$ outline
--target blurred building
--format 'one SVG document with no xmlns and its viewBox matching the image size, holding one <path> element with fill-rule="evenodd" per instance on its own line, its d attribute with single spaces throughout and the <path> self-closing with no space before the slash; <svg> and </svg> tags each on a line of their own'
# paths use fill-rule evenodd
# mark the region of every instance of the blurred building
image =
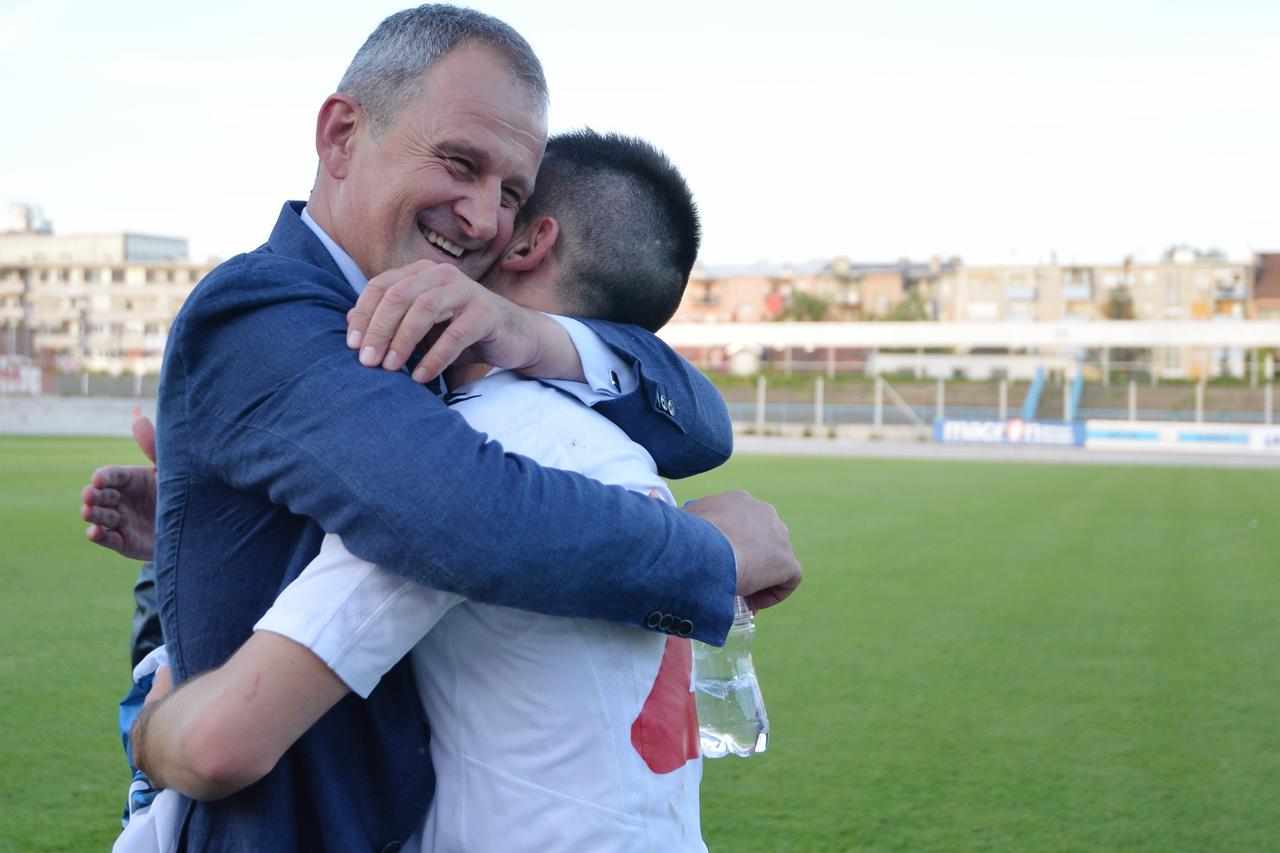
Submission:
<svg viewBox="0 0 1280 853">
<path fill-rule="evenodd" d="M 944 275 L 938 290 L 939 318 L 952 321 L 1025 321 L 1056 322 L 1064 320 L 1121 319 L 1149 320 L 1244 319 L 1248 314 L 1250 287 L 1253 277 L 1253 264 L 1175 255 L 1171 260 L 1153 263 L 1120 262 L 1111 264 L 998 266 L 965 266 Z"/>
<path fill-rule="evenodd" d="M 189 262 L 186 239 L 125 232 L 85 235 L 57 235 L 35 207 L 19 205 L 14 208 L 11 231 L 0 232 L 0 354 L 26 356 L 65 370 L 82 369 L 112 373 L 158 373 L 170 324 L 191 290 L 214 265 Z"/>
<path fill-rule="evenodd" d="M 798 265 L 759 264 L 747 267 L 695 267 L 675 322 L 715 322 L 907 320 L 933 320 L 945 322 L 1049 323 L 1130 320 L 1154 322 L 1208 321 L 1237 322 L 1251 318 L 1280 319 L 1280 253 L 1260 254 L 1251 262 L 1237 262 L 1178 246 L 1159 262 L 1124 261 L 1090 264 L 965 265 L 957 258 L 919 263 L 855 263 L 844 257 Z M 1139 368 L 1166 378 L 1195 378 L 1223 375 L 1244 376 L 1249 364 L 1245 350 L 1186 346 L 1139 352 L 1122 349 L 1116 353 L 1116 368 Z M 815 359 L 858 358 L 857 353 L 816 354 Z"/>
<path fill-rule="evenodd" d="M 883 319 L 934 319 L 932 293 L 943 275 L 960 267 L 959 258 L 918 263 L 904 259 L 886 263 L 854 263 L 844 256 L 797 265 L 761 263 L 748 266 L 694 266 L 683 300 L 674 318 L 674 322 L 756 322 L 785 319 L 847 321 Z"/>
<path fill-rule="evenodd" d="M 1165 261 L 1146 263 L 1127 261 L 1109 264 L 994 266 L 964 266 L 943 276 L 938 286 L 937 299 L 939 319 L 956 321 L 1061 322 L 1099 320 L 1175 321 L 1240 321 L 1249 316 L 1254 264 L 1199 256 L 1189 250 L 1177 249 Z M 1151 354 L 1153 369 L 1166 378 L 1192 378 L 1225 374 L 1244 375 L 1246 353 L 1186 347 L 1162 349 Z"/>
<path fill-rule="evenodd" d="M 1280 320 L 1280 252 L 1269 252 L 1267 253 L 1258 253 L 1255 257 L 1252 309 L 1250 313 L 1250 318 L 1265 320 Z"/>
</svg>

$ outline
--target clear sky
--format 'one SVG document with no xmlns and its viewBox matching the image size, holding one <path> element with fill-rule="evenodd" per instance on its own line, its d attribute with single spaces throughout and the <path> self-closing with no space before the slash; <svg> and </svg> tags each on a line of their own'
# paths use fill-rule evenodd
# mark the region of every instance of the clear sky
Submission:
<svg viewBox="0 0 1280 853">
<path fill-rule="evenodd" d="M 543 59 L 552 89 L 552 130 L 584 125 L 639 134 L 661 145 L 684 170 L 700 203 L 706 228 L 702 257 L 708 263 L 805 260 L 845 253 L 857 261 L 959 255 L 972 262 L 1117 259 L 1127 254 L 1153 259 L 1171 242 L 1222 247 L 1237 259 L 1256 249 L 1280 249 L 1280 1 L 1176 0 L 909 2 L 805 0 L 775 3 L 648 0 L 643 4 L 494 0 L 477 6 L 515 25 Z M 80 2 L 76 0 L 0 0 L 0 91 L 5 116 L 0 141 L 0 203 L 35 201 L 62 233 L 129 229 L 189 237 L 194 257 L 227 256 L 262 243 L 285 198 L 305 198 L 314 174 L 313 117 L 366 34 L 399 3 L 268 0 Z"/>
</svg>

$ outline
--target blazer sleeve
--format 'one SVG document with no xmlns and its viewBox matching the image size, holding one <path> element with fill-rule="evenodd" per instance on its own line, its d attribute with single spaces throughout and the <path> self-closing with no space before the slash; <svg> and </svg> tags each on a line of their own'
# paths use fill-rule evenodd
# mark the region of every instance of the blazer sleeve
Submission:
<svg viewBox="0 0 1280 853">
<path fill-rule="evenodd" d="M 710 643 L 722 643 L 731 621 L 736 569 L 731 545 L 713 525 L 663 503 L 568 472 L 544 468 L 489 443 L 406 373 L 363 368 L 344 343 L 347 301 L 325 286 L 304 281 L 286 288 L 241 269 L 233 286 L 191 301 L 172 329 L 170 357 L 180 360 L 189 415 L 201 430 L 198 466 L 233 487 L 259 493 L 341 537 L 353 553 L 423 585 L 457 593 L 474 600 L 555 615 L 595 618 L 693 636 Z"/>
<path fill-rule="evenodd" d="M 625 431 L 632 440 L 644 447 L 654 459 L 663 477 L 680 478 L 704 472 L 723 464 L 732 453 L 732 427 L 727 407 L 720 393 L 706 377 L 655 335 L 639 327 L 586 318 L 574 318 L 588 326 L 621 358 L 631 366 L 639 384 L 631 393 L 595 404 L 594 408 Z"/>
</svg>

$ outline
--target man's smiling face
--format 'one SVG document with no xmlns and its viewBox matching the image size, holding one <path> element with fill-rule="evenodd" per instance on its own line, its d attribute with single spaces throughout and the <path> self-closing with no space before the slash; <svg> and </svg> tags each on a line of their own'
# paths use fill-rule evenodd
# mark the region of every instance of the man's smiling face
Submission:
<svg viewBox="0 0 1280 853">
<path fill-rule="evenodd" d="M 546 114 L 530 88 L 512 75 L 501 57 L 482 45 L 466 45 L 451 51 L 422 76 L 419 90 L 386 125 L 373 132 L 365 116 L 352 139 L 347 171 L 334 195 L 335 237 L 368 277 L 423 259 L 454 265 L 475 280 L 486 271 L 509 240 L 516 211 L 531 192 L 546 139 Z"/>
</svg>

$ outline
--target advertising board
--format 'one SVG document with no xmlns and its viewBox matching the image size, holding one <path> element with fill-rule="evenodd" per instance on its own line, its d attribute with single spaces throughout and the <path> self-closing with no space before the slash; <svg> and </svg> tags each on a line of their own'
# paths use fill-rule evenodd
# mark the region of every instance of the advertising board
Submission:
<svg viewBox="0 0 1280 853">
<path fill-rule="evenodd" d="M 1052 446 L 1082 446 L 1085 440 L 1085 432 L 1083 423 L 1055 421 L 1025 421 L 1016 418 L 1005 420 L 943 419 L 935 422 L 933 436 L 936 442 L 951 443 L 1005 444 Z"/>
<path fill-rule="evenodd" d="M 1243 424 L 1088 420 L 1086 424 L 1086 447 L 1093 449 L 1149 450 L 1165 452 L 1226 453 L 1280 453 L 1280 427 Z"/>
</svg>

